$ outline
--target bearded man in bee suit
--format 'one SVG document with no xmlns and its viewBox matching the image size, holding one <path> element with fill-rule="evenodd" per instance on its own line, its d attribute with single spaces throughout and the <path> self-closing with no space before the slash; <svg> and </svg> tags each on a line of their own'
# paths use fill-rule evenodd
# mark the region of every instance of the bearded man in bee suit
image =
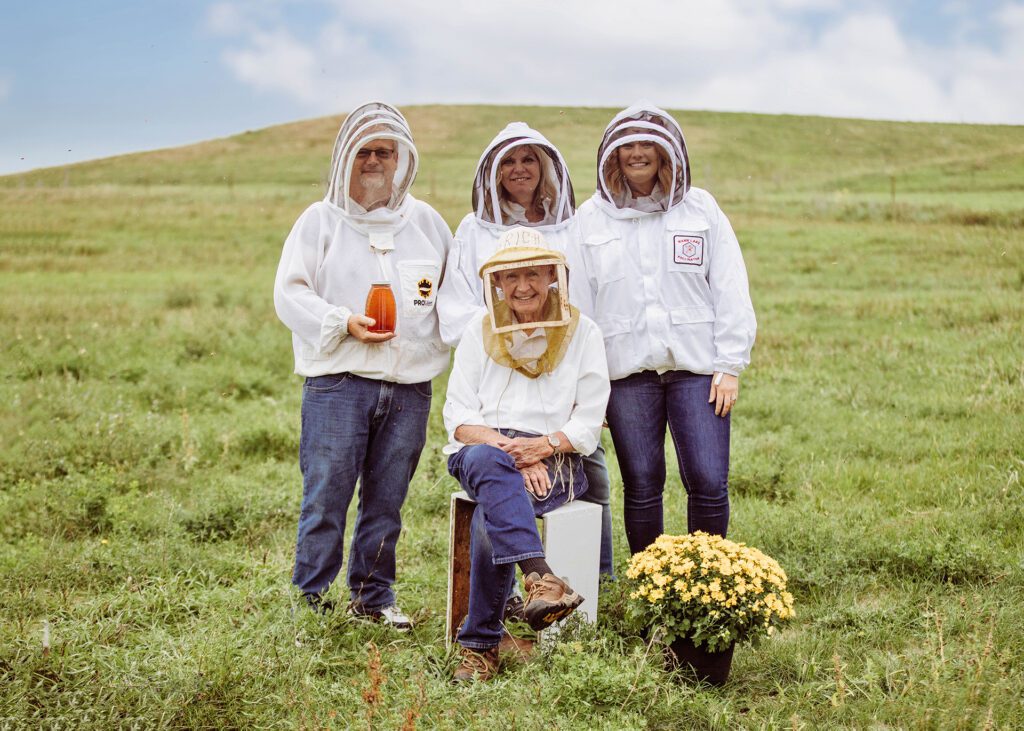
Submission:
<svg viewBox="0 0 1024 731">
<path fill-rule="evenodd" d="M 346 512 L 359 482 L 359 502 L 347 569 L 351 612 L 407 630 L 412 624 L 398 606 L 392 586 L 396 576 L 396 545 L 401 529 L 400 511 L 424 444 L 431 401 L 431 380 L 447 368 L 450 350 L 440 338 L 435 303 L 452 237 L 447 225 L 436 211 L 407 193 L 417 173 L 418 157 L 406 119 L 395 107 L 375 101 L 361 106 L 347 116 L 335 143 L 327 195 L 303 211 L 284 244 L 273 293 L 277 314 L 292 332 L 296 374 L 304 377 L 299 462 L 304 481 L 293 580 L 312 608 L 323 611 L 334 605 L 324 597 L 342 567 Z M 395 325 L 385 333 L 364 311 L 369 289 L 378 283 L 390 288 L 394 301 Z"/>
</svg>

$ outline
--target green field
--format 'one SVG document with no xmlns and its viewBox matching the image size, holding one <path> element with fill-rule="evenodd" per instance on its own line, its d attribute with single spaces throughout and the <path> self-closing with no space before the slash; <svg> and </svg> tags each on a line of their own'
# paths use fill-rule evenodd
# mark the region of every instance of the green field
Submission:
<svg viewBox="0 0 1024 731">
<path fill-rule="evenodd" d="M 695 183 L 714 193 L 740 235 L 760 329 L 733 423 L 731 536 L 776 557 L 789 573 L 798 616 L 780 635 L 737 652 L 730 683 L 720 691 L 680 684 L 663 672 L 659 652 L 625 631 L 621 584 L 602 595 L 600 624 L 573 630 L 531 664 L 509 667 L 497 682 L 456 689 L 448 681 L 456 659 L 443 645 L 448 496 L 455 488 L 441 457 L 444 379 L 437 380 L 429 441 L 408 499 L 399 551 L 399 599 L 420 623 L 412 636 L 300 609 L 289 580 L 301 487 L 297 464 L 300 382 L 292 373 L 290 335 L 273 313 L 272 284 L 282 241 L 304 206 L 321 197 L 339 117 L 291 124 L 186 147 L 0 177 L 0 566 L 0 729 L 13 728 L 827 728 L 1013 728 L 1024 720 L 1024 128 L 682 112 Z M 527 120 L 562 149 L 574 174 L 579 203 L 594 189 L 595 150 L 611 109 L 429 106 L 406 109 L 423 159 L 414 194 L 435 206 L 453 227 L 469 208 L 472 173 L 482 147 L 508 120 Z M 621 482 L 610 449 L 619 575 L 627 557 L 621 522 Z M 668 484 L 667 529 L 685 527 L 685 498 L 677 477 Z"/>
</svg>

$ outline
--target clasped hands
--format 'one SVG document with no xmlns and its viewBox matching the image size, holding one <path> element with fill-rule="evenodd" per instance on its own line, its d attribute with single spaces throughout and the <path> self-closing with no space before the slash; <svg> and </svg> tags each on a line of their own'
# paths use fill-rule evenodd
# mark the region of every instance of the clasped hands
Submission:
<svg viewBox="0 0 1024 731">
<path fill-rule="evenodd" d="M 539 499 L 546 497 L 552 486 L 548 472 L 543 460 L 550 456 L 554 453 L 554 449 L 545 437 L 525 437 L 509 438 L 503 437 L 495 440 L 493 445 L 503 450 L 515 459 L 515 463 L 523 477 L 526 490 Z"/>
</svg>

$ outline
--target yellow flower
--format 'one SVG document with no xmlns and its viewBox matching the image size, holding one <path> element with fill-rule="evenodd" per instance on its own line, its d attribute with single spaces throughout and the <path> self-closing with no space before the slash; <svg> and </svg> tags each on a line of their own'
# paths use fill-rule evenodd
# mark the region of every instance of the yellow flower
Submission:
<svg viewBox="0 0 1024 731">
<path fill-rule="evenodd" d="M 682 536 L 662 535 L 648 548 L 631 558 L 626 576 L 634 582 L 629 598 L 633 600 L 646 599 L 644 605 L 660 604 L 662 611 L 693 621 L 710 618 L 744 637 L 774 628 L 772 623 L 793 617 L 793 597 L 786 589 L 786 574 L 775 560 L 754 548 L 701 532 Z"/>
</svg>

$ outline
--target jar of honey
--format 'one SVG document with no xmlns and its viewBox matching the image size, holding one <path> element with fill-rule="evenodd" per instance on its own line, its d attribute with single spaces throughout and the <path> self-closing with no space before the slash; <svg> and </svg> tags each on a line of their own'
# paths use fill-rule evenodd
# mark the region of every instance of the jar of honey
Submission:
<svg viewBox="0 0 1024 731">
<path fill-rule="evenodd" d="M 383 333 L 394 332 L 396 323 L 396 301 L 389 282 L 376 282 L 371 285 L 366 301 L 365 314 L 375 320 L 375 324 L 368 328 L 368 332 Z"/>
</svg>

